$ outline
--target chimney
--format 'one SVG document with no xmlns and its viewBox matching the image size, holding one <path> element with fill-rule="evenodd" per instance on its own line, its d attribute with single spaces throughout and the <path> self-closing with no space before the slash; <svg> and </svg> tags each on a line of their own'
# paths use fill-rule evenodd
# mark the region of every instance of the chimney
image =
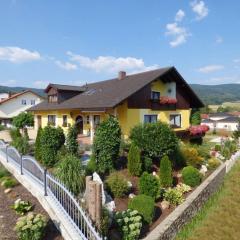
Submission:
<svg viewBox="0 0 240 240">
<path fill-rule="evenodd" d="M 126 72 L 124 71 L 119 71 L 118 75 L 118 79 L 121 80 L 125 78 L 126 76 Z"/>
</svg>

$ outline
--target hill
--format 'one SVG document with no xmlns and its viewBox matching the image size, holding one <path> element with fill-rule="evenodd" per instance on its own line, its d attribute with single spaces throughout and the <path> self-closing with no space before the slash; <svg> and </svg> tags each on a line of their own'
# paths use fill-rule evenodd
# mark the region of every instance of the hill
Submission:
<svg viewBox="0 0 240 240">
<path fill-rule="evenodd" d="M 193 89 L 202 100 L 205 104 L 217 105 L 226 102 L 235 102 L 240 101 L 240 84 L 231 84 L 211 85 L 191 84 L 190 84 Z M 43 89 L 32 88 L 20 87 L 16 87 L 0 86 L 0 93 L 3 92 L 19 92 L 24 90 L 28 90 L 28 89 L 33 91 L 40 95 L 44 96 L 45 94 Z"/>
<path fill-rule="evenodd" d="M 202 100 L 205 104 L 221 104 L 225 102 L 233 102 L 240 101 L 240 84 L 231 84 L 211 85 L 206 85 L 194 84 L 190 84 L 193 89 Z"/>
<path fill-rule="evenodd" d="M 20 87 L 12 87 L 4 86 L 0 86 L 0 93 L 9 93 L 7 92 L 15 93 L 20 92 L 26 90 L 30 90 L 42 96 L 46 95 L 45 94 L 43 89 L 34 88 Z"/>
</svg>

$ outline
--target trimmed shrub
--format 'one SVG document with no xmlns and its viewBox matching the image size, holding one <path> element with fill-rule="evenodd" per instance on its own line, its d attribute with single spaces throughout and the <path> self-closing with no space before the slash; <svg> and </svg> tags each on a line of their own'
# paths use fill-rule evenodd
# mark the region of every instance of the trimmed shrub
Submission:
<svg viewBox="0 0 240 240">
<path fill-rule="evenodd" d="M 140 178 L 139 185 L 139 189 L 141 194 L 144 194 L 150 196 L 154 199 L 156 200 L 160 195 L 160 186 L 159 179 L 151 174 L 144 172 Z"/>
<path fill-rule="evenodd" d="M 100 222 L 99 230 L 102 236 L 106 236 L 108 235 L 111 219 L 110 214 L 108 210 L 109 209 L 107 209 L 103 207 L 102 210 L 102 212 Z"/>
<path fill-rule="evenodd" d="M 139 239 L 140 231 L 141 233 L 142 222 L 142 218 L 139 214 L 137 210 L 133 210 L 129 209 L 128 210 L 121 212 L 116 212 L 115 217 L 115 219 L 119 228 L 120 228 L 120 232 L 122 233 L 122 238 L 120 239 L 127 240 L 135 240 Z"/>
<path fill-rule="evenodd" d="M 199 109 L 192 109 L 191 113 L 190 122 L 192 125 L 200 125 L 201 123 L 201 115 Z"/>
<path fill-rule="evenodd" d="M 129 173 L 133 176 L 139 176 L 141 173 L 141 168 L 142 166 L 140 152 L 139 148 L 134 144 L 131 144 L 130 149 L 128 155 L 128 165 L 127 165 Z"/>
<path fill-rule="evenodd" d="M 27 214 L 29 215 L 18 218 L 16 225 L 14 229 L 17 233 L 18 239 L 21 240 L 40 240 L 43 238 L 45 231 L 45 229 L 47 225 L 47 221 L 46 217 L 40 214 L 35 214 L 31 212 Z"/>
<path fill-rule="evenodd" d="M 104 174 L 114 169 L 115 162 L 118 158 L 121 140 L 121 128 L 120 128 L 118 120 L 114 117 L 110 116 L 109 118 L 101 123 L 100 124 L 96 130 L 96 131 L 93 144 L 93 153 L 95 157 L 96 164 L 98 172 Z"/>
<path fill-rule="evenodd" d="M 174 188 L 169 188 L 169 190 L 168 188 L 164 194 L 164 199 L 170 203 L 171 204 L 175 206 L 176 206 L 182 203 L 184 200 L 182 191 L 178 190 L 180 189 Z"/>
<path fill-rule="evenodd" d="M 215 169 L 221 164 L 220 160 L 219 160 L 216 158 L 212 158 L 208 160 L 208 168 L 211 169 Z"/>
<path fill-rule="evenodd" d="M 192 147 L 183 147 L 182 149 L 182 153 L 186 161 L 187 165 L 193 166 L 196 167 L 200 167 L 202 164 L 204 160 L 205 159 L 201 157 L 198 153 L 197 149 Z"/>
<path fill-rule="evenodd" d="M 4 177 L 10 176 L 10 174 L 5 168 L 0 165 L 0 179 Z"/>
<path fill-rule="evenodd" d="M 144 222 L 148 223 L 149 224 L 151 223 L 154 215 L 155 206 L 154 205 L 154 199 L 151 197 L 143 194 L 139 194 L 141 195 L 138 195 L 129 201 L 128 206 L 128 208 L 133 210 L 137 210 L 139 214 L 143 217 Z"/>
<path fill-rule="evenodd" d="M 183 168 L 182 173 L 183 182 L 188 185 L 192 187 L 194 187 L 200 184 L 201 182 L 201 175 L 199 171 L 195 168 L 191 166 L 186 166 L 188 167 Z"/>
<path fill-rule="evenodd" d="M 143 159 L 143 170 L 149 173 L 150 171 L 151 173 L 152 167 L 152 159 L 150 157 L 146 156 L 144 156 Z"/>
<path fill-rule="evenodd" d="M 39 126 L 37 133 L 37 135 L 35 143 L 35 150 L 34 154 L 35 158 L 36 159 L 41 162 L 42 155 L 41 142 L 41 137 L 43 129 L 40 127 Z"/>
<path fill-rule="evenodd" d="M 24 155 L 29 154 L 30 150 L 30 146 L 28 141 L 28 137 L 24 136 L 23 137 L 19 137 L 13 142 L 13 146 L 18 150 L 20 154 Z"/>
<path fill-rule="evenodd" d="M 231 152 L 229 148 L 225 146 L 223 147 L 225 148 L 223 148 L 221 153 L 225 159 L 226 160 L 228 160 L 231 156 Z"/>
<path fill-rule="evenodd" d="M 85 185 L 85 177 L 83 173 L 83 168 L 81 162 L 81 160 L 74 155 L 68 154 L 63 156 L 62 156 L 56 170 L 56 175 L 66 186 L 69 190 L 75 194 L 75 196 L 76 196 L 83 192 Z"/>
<path fill-rule="evenodd" d="M 173 182 L 172 169 L 171 161 L 169 160 L 168 156 L 164 156 L 161 160 L 160 165 L 160 183 L 161 187 L 166 188 L 171 187 Z"/>
<path fill-rule="evenodd" d="M 20 198 L 18 199 L 17 199 L 11 207 L 11 208 L 15 210 L 16 213 L 20 215 L 24 215 L 25 214 L 31 210 L 32 210 L 32 206 L 28 200 L 27 202 L 20 199 Z"/>
<path fill-rule="evenodd" d="M 59 127 L 57 128 L 49 126 L 46 126 L 43 130 L 42 132 L 40 141 L 41 145 L 41 156 L 43 164 L 48 167 L 52 167 L 56 164 L 57 160 L 57 153 L 58 151 L 64 143 L 65 141 L 65 137 L 62 128 Z"/>
<path fill-rule="evenodd" d="M 78 144 L 77 140 L 78 132 L 76 125 L 72 125 L 74 126 L 69 127 L 67 136 L 66 141 L 66 147 L 69 153 L 76 155 L 78 154 Z"/>
<path fill-rule="evenodd" d="M 215 151 L 219 151 L 220 153 L 221 149 L 221 145 L 215 145 Z"/>
<path fill-rule="evenodd" d="M 131 129 L 130 136 L 131 141 L 137 145 L 147 156 L 155 158 L 156 157 L 161 158 L 165 155 L 169 155 L 173 154 L 176 150 L 178 145 L 178 138 L 177 138 L 175 133 L 168 125 L 168 124 L 160 122 L 156 122 L 158 123 L 148 123 L 140 124 Z"/>
<path fill-rule="evenodd" d="M 114 197 L 118 198 L 122 197 L 127 193 L 129 189 L 127 180 L 126 180 L 122 174 L 115 172 L 111 174 L 110 174 L 106 181 L 106 184 L 108 188 L 113 195 Z"/>
<path fill-rule="evenodd" d="M 179 169 L 185 167 L 186 165 L 186 160 L 184 156 L 182 151 L 182 147 L 180 146 L 178 146 L 175 152 L 171 155 L 171 159 L 173 159 L 173 163 L 175 168 Z"/>
<path fill-rule="evenodd" d="M 85 171 L 86 175 L 91 175 L 95 172 L 97 168 L 95 160 L 94 155 L 91 155 L 89 162 L 87 164 Z"/>
<path fill-rule="evenodd" d="M 12 188 L 16 186 L 17 184 L 18 186 L 18 183 L 14 178 L 10 177 L 6 176 L 8 177 L 5 177 L 1 178 L 1 185 L 5 188 Z"/>
<path fill-rule="evenodd" d="M 21 134 L 19 129 L 17 128 L 11 128 L 10 131 L 10 135 L 13 143 L 19 138 L 21 137 Z"/>
</svg>

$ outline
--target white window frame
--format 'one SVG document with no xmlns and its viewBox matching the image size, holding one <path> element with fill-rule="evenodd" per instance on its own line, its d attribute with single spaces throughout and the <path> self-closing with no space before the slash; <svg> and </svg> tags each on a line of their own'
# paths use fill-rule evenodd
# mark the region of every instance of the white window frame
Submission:
<svg viewBox="0 0 240 240">
<path fill-rule="evenodd" d="M 175 126 L 171 124 L 171 116 L 176 115 L 174 116 L 179 115 L 180 117 L 180 126 L 176 126 L 175 128 L 182 128 L 182 114 L 180 113 L 170 113 L 169 116 L 169 125 L 171 126 Z"/>
<path fill-rule="evenodd" d="M 143 122 L 146 123 L 154 123 L 158 121 L 158 114 L 144 114 L 143 118 Z M 154 117 L 152 116 L 156 117 L 156 121 L 154 122 L 150 121 L 152 122 L 147 122 L 145 121 L 145 117 Z"/>
</svg>

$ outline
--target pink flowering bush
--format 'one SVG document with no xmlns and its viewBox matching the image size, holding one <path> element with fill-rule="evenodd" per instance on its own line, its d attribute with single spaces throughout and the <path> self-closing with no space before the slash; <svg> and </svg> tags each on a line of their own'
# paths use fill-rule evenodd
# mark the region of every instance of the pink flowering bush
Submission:
<svg viewBox="0 0 240 240">
<path fill-rule="evenodd" d="M 190 135 L 194 136 L 199 135 L 204 135 L 208 130 L 209 132 L 209 127 L 206 125 L 195 125 L 197 126 L 192 126 L 189 128 L 190 134 Z"/>
<path fill-rule="evenodd" d="M 163 104 L 176 104 L 177 103 L 177 99 L 175 98 L 170 97 L 166 96 L 162 96 L 161 98 L 160 96 L 160 103 Z"/>
</svg>

